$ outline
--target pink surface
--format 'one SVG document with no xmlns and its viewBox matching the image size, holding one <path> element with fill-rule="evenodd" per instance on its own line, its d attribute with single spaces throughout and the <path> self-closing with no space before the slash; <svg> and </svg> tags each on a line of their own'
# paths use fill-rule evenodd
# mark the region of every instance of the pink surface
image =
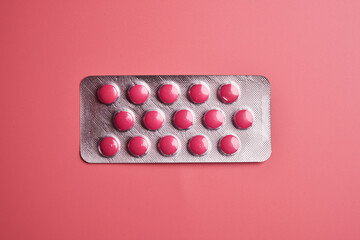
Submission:
<svg viewBox="0 0 360 240">
<path fill-rule="evenodd" d="M 213 0 L 155 1 L 70 1 L 36 0 L 32 1 L 4 0 L 0 4 L 0 77 L 1 81 L 0 188 L 0 239 L 84 239 L 88 240 L 103 239 L 207 239 L 360 239 L 360 156 L 359 140 L 360 132 L 360 66 L 360 2 L 355 0 L 341 1 L 328 0 L 280 1 L 217 1 Z M 165 164 L 133 165 L 87 164 L 79 157 L 79 83 L 85 76 L 96 74 L 261 74 L 270 79 L 272 86 L 272 136 L 273 152 L 269 160 L 260 164 Z"/>
</svg>

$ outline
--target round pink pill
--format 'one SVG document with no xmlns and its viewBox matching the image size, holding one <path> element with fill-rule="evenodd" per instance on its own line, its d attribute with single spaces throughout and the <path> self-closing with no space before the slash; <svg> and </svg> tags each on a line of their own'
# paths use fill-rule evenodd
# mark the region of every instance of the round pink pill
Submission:
<svg viewBox="0 0 360 240">
<path fill-rule="evenodd" d="M 236 136 L 232 135 L 227 135 L 221 139 L 219 145 L 221 152 L 227 155 L 230 155 L 234 154 L 239 150 L 240 146 L 240 142 L 239 140 Z"/>
<path fill-rule="evenodd" d="M 102 103 L 106 104 L 110 104 L 114 103 L 117 99 L 119 95 L 117 88 L 113 85 L 109 84 L 108 85 L 104 85 L 98 90 L 97 94 L 98 98 Z"/>
<path fill-rule="evenodd" d="M 234 121 L 236 126 L 241 129 L 246 129 L 252 126 L 253 122 L 254 121 L 253 116 L 251 112 L 247 110 L 241 110 L 237 112 L 234 117 Z"/>
<path fill-rule="evenodd" d="M 130 130 L 133 126 L 134 122 L 134 118 L 132 114 L 130 112 L 126 111 L 121 111 L 117 113 L 114 118 L 114 124 L 116 128 L 120 131 L 126 131 Z"/>
<path fill-rule="evenodd" d="M 188 146 L 192 154 L 197 155 L 203 155 L 208 151 L 209 145 L 208 141 L 206 137 L 201 135 L 197 135 L 190 139 Z"/>
<path fill-rule="evenodd" d="M 99 150 L 101 154 L 107 157 L 109 157 L 113 156 L 118 152 L 119 148 L 119 143 L 115 138 L 111 137 L 106 137 L 102 139 L 99 145 Z"/>
<path fill-rule="evenodd" d="M 222 111 L 215 109 L 211 109 L 213 110 L 209 110 L 204 116 L 203 120 L 206 127 L 210 129 L 216 129 L 220 128 L 224 121 L 224 117 Z"/>
<path fill-rule="evenodd" d="M 238 99 L 239 95 L 239 90 L 237 86 L 233 84 L 227 84 L 222 86 L 221 85 L 219 92 L 219 96 L 221 101 L 225 103 L 232 103 L 236 101 Z"/>
<path fill-rule="evenodd" d="M 158 111 L 150 111 L 146 113 L 143 119 L 143 122 L 145 126 L 148 130 L 157 130 L 161 128 L 163 124 L 164 120 L 164 118 L 162 114 Z"/>
<path fill-rule="evenodd" d="M 175 154 L 178 150 L 179 146 L 179 143 L 176 137 L 169 135 L 162 138 L 161 139 L 158 144 L 158 147 L 161 153 L 164 155 L 170 156 Z"/>
<path fill-rule="evenodd" d="M 209 91 L 208 87 L 203 84 L 198 84 L 191 86 L 191 87 L 189 91 L 189 96 L 192 102 L 199 104 L 202 103 L 206 102 L 209 97 Z"/>
<path fill-rule="evenodd" d="M 178 89 L 175 85 L 171 84 L 165 84 L 167 85 L 163 85 L 158 92 L 159 97 L 162 102 L 166 104 L 171 104 L 175 102 L 178 98 L 179 97 L 179 93 Z"/>
<path fill-rule="evenodd" d="M 146 86 L 145 86 L 141 84 L 136 84 L 138 85 L 133 86 L 129 89 L 128 94 L 130 101 L 135 104 L 141 104 L 145 103 L 148 98 L 149 94 L 149 91 Z"/>
<path fill-rule="evenodd" d="M 188 129 L 192 126 L 193 122 L 193 114 L 188 110 L 184 109 L 175 113 L 173 120 L 173 121 L 175 125 L 178 129 Z"/>
<path fill-rule="evenodd" d="M 146 154 L 149 148 L 149 144 L 147 140 L 144 137 L 140 136 L 136 136 L 131 139 L 128 144 L 128 149 L 129 151 L 133 156 L 140 157 Z"/>
</svg>

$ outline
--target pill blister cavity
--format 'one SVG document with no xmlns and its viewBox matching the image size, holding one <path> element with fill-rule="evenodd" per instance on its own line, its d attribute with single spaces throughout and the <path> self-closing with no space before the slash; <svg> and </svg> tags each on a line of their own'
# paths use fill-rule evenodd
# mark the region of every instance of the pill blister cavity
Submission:
<svg viewBox="0 0 360 240">
<path fill-rule="evenodd" d="M 176 137 L 171 135 L 168 135 L 161 138 L 158 144 L 158 148 L 161 154 L 162 154 L 165 156 L 171 156 L 177 153 L 180 145 L 179 141 Z"/>
<path fill-rule="evenodd" d="M 199 104 L 203 103 L 207 101 L 209 97 L 209 88 L 203 83 L 199 83 L 191 86 L 188 92 L 190 100 L 194 103 Z"/>
<path fill-rule="evenodd" d="M 111 104 L 115 102 L 118 98 L 119 96 L 119 92 L 116 86 L 115 86 L 111 84 L 106 84 L 108 85 L 104 85 L 98 90 L 97 94 L 99 101 L 105 104 Z"/>
<path fill-rule="evenodd" d="M 220 151 L 220 152 L 224 154 L 225 155 L 229 155 L 227 156 L 233 155 L 240 150 L 240 141 L 238 137 L 234 135 L 227 135 L 220 139 L 218 146 Z"/>
<path fill-rule="evenodd" d="M 240 92 L 239 87 L 234 83 L 227 83 L 229 84 L 225 84 L 220 87 L 218 93 L 219 99 L 224 103 L 225 103 L 229 104 L 234 102 L 239 98 Z"/>
<path fill-rule="evenodd" d="M 190 128 L 193 124 L 194 118 L 193 114 L 190 110 L 186 109 L 182 109 L 182 110 L 177 111 L 174 116 L 173 120 L 175 127 L 181 130 L 185 130 Z"/>
<path fill-rule="evenodd" d="M 137 84 L 131 87 L 130 88 L 128 92 L 128 96 L 131 102 L 138 105 L 143 104 L 146 102 L 149 96 L 149 91 L 147 87 L 143 84 Z"/>
<path fill-rule="evenodd" d="M 116 155 L 119 150 L 119 145 L 120 145 L 117 139 L 113 137 L 106 137 L 102 139 L 99 144 L 99 151 L 103 156 L 107 157 L 111 157 L 115 155 Z"/>
<path fill-rule="evenodd" d="M 164 122 L 164 116 L 162 112 L 155 110 L 151 111 L 148 111 L 143 118 L 143 122 L 145 127 L 149 130 L 155 131 L 161 128 Z"/>
<path fill-rule="evenodd" d="M 234 122 L 236 127 L 240 129 L 247 129 L 253 125 L 254 119 L 253 115 L 249 110 L 245 109 L 238 111 L 234 116 Z"/>
<path fill-rule="evenodd" d="M 206 154 L 209 148 L 209 142 L 207 138 L 205 136 L 201 135 L 198 135 L 191 138 L 188 144 L 188 148 L 189 150 L 193 155 L 202 156 Z"/>
<path fill-rule="evenodd" d="M 115 114 L 114 119 L 113 119 L 115 127 L 120 131 L 126 131 L 130 130 L 133 127 L 134 123 L 134 118 L 133 114 L 129 111 L 124 110 Z"/>
<path fill-rule="evenodd" d="M 224 121 L 224 115 L 222 111 L 218 109 L 212 109 L 205 113 L 203 118 L 203 122 L 206 127 L 210 129 L 217 129 L 221 127 Z"/>
<path fill-rule="evenodd" d="M 170 84 L 165 84 L 161 86 L 158 92 L 159 99 L 165 104 L 172 104 L 177 101 L 177 100 L 179 96 L 179 88 L 174 84 L 172 84 L 168 83 Z"/>
<path fill-rule="evenodd" d="M 131 138 L 128 144 L 128 149 L 131 154 L 136 157 L 141 157 L 145 155 L 148 151 L 149 149 L 149 142 L 145 137 L 141 136 L 137 136 L 132 138 Z"/>
</svg>

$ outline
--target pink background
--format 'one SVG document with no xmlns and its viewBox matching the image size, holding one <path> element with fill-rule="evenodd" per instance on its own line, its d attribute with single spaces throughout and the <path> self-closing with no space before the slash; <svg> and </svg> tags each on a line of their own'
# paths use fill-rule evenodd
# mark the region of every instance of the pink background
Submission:
<svg viewBox="0 0 360 240">
<path fill-rule="evenodd" d="M 0 59 L 1 103 L 0 152 L 0 239 L 137 239 L 326 239 L 360 239 L 360 149 L 359 145 L 360 127 L 360 64 L 360 2 L 355 0 L 258 1 L 172 0 L 100 1 L 2 0 L 0 4 Z M 272 132 L 273 154 L 267 162 L 260 164 L 195 164 L 103 165 L 87 164 L 79 157 L 79 83 L 85 76 L 106 74 L 261 74 L 269 78 L 272 85 Z"/>
</svg>

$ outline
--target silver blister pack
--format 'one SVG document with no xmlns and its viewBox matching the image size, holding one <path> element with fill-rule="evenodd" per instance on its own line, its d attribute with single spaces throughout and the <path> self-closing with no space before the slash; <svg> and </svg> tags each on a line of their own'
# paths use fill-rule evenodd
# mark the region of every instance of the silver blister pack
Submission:
<svg viewBox="0 0 360 240">
<path fill-rule="evenodd" d="M 82 80 L 80 88 L 80 153 L 83 160 L 89 163 L 174 163 L 237 162 L 263 162 L 271 156 L 271 140 L 270 83 L 265 77 L 252 75 L 237 76 L 233 75 L 226 76 L 222 75 L 205 76 L 195 75 L 183 76 L 90 76 Z M 178 129 L 174 123 L 174 115 L 181 109 L 188 109 L 193 115 L 193 123 L 189 129 Z M 173 104 L 164 104 L 159 97 L 159 89 L 167 83 L 177 87 L 179 97 Z M 128 131 L 119 131 L 114 124 L 114 116 L 120 111 L 128 111 L 133 117 L 133 125 Z M 164 155 L 159 149 L 159 142 L 161 138 L 168 135 L 173 136 L 178 140 L 177 152 L 170 156 Z M 211 109 L 220 110 L 223 114 L 223 121 L 220 127 L 215 129 L 208 128 L 204 122 L 204 115 Z M 163 117 L 163 125 L 157 130 L 149 130 L 144 125 L 144 116 L 150 111 L 158 111 Z M 129 89 L 136 85 L 145 86 L 149 93 L 148 98 L 143 104 L 134 104 L 129 97 Z M 136 156 L 129 151 L 130 140 L 137 136 L 142 136 L 148 143 L 146 153 L 140 156 Z M 193 103 L 189 91 L 193 85 L 202 84 L 208 89 L 208 99 L 203 103 Z M 238 87 L 238 98 L 232 103 L 222 102 L 219 92 L 222 87 L 228 84 Z M 205 153 L 197 155 L 192 152 L 193 146 L 190 141 L 193 137 L 201 135 L 207 139 L 207 148 Z M 99 145 L 103 139 L 108 137 L 115 139 L 118 144 L 115 152 L 108 156 L 103 154 Z M 118 94 L 113 103 L 103 104 L 109 97 L 99 96 L 99 89 L 106 85 L 114 86 Z M 220 141 L 227 135 L 233 136 L 240 142 L 235 153 L 227 154 L 222 150 L 228 146 Z M 245 129 L 239 127 L 237 122 L 236 114 L 243 109 L 252 116 L 251 126 Z M 226 144 L 233 143 L 229 140 Z"/>
</svg>

